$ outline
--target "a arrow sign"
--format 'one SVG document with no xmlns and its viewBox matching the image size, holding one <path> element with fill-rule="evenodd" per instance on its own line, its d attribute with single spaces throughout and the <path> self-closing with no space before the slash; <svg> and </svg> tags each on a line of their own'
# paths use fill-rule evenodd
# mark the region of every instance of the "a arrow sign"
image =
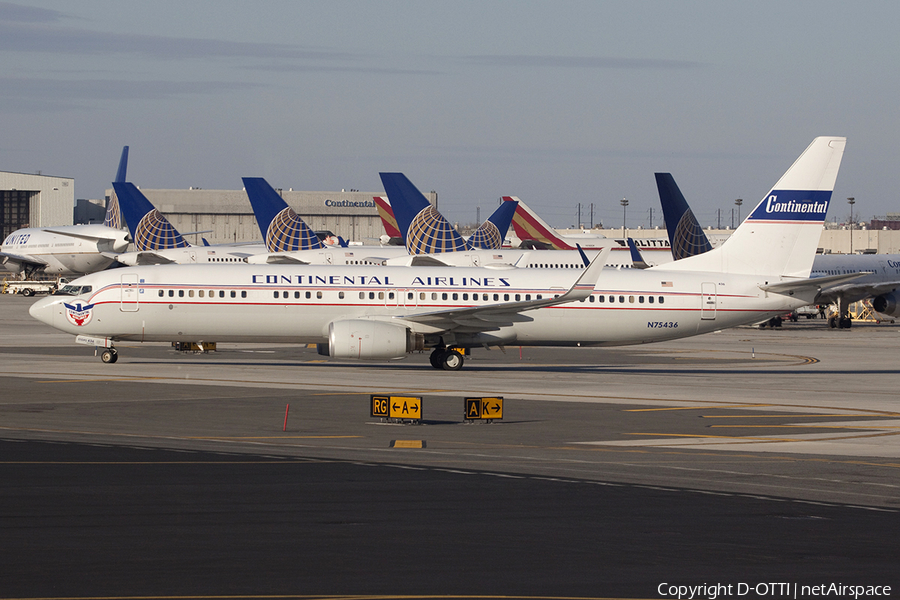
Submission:
<svg viewBox="0 0 900 600">
<path fill-rule="evenodd" d="M 503 406 L 503 397 L 488 397 L 486 398 L 465 398 L 465 417 L 468 420 L 487 419 L 493 420 L 502 418 Z"/>
</svg>

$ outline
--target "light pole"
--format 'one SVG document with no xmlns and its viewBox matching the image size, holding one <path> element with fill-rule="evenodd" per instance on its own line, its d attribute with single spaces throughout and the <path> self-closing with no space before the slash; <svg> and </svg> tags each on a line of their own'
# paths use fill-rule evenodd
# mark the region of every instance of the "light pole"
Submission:
<svg viewBox="0 0 900 600">
<path fill-rule="evenodd" d="M 849 253 L 852 254 L 853 242 L 853 206 L 855 203 L 855 197 L 848 197 L 847 200 L 850 207 L 850 249 Z"/>
<path fill-rule="evenodd" d="M 626 232 L 626 210 L 629 202 L 625 197 L 619 202 L 623 207 L 623 239 L 626 239 L 625 230 Z"/>
<path fill-rule="evenodd" d="M 742 204 L 743 200 L 739 198 L 735 200 L 735 205 L 737 206 L 738 214 L 738 226 L 739 226 L 741 222 L 740 215 L 740 208 Z"/>
</svg>

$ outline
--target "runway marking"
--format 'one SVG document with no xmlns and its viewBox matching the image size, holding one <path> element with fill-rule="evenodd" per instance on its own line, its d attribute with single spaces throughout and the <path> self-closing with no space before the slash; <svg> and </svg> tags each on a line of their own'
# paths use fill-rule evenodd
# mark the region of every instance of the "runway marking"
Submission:
<svg viewBox="0 0 900 600">
<path fill-rule="evenodd" d="M 701 415 L 701 418 L 721 418 L 725 419 L 736 418 L 809 418 L 838 417 L 842 418 L 847 417 L 873 417 L 875 416 L 867 413 L 853 414 L 826 414 L 822 413 L 818 414 L 802 414 L 782 413 L 784 414 L 762 415 L 756 415 L 752 414 L 744 415 Z M 723 426 L 714 425 L 710 427 L 725 427 Z M 768 407 L 773 405 L 764 405 Z"/>
<path fill-rule="evenodd" d="M 645 412 L 664 411 L 689 410 L 708 409 L 710 406 L 689 406 L 685 407 L 663 407 L 639 409 L 624 409 L 623 412 Z M 722 404 L 719 408 L 736 408 L 759 407 L 769 407 L 774 405 L 768 404 L 742 404 Z"/>
<path fill-rule="evenodd" d="M 0 465 L 54 465 L 58 466 L 75 465 L 193 465 L 248 465 L 295 464 L 330 463 L 335 461 L 320 459 L 298 459 L 284 458 L 286 459 L 268 460 L 198 460 L 170 461 L 166 460 L 150 461 L 0 461 Z"/>
<path fill-rule="evenodd" d="M 721 439 L 741 441 L 771 441 L 792 442 L 801 440 L 787 438 L 781 439 L 776 439 L 764 437 L 734 436 L 722 436 L 703 434 L 688 434 L 666 433 L 646 433 L 626 432 L 625 435 L 664 437 L 698 438 L 705 439 Z"/>
<path fill-rule="evenodd" d="M 768 429 L 787 428 L 824 429 L 841 429 L 864 430 L 900 429 L 900 426 L 895 425 L 875 426 L 851 425 L 830 425 L 808 424 L 773 424 L 771 425 L 710 425 L 709 428 L 737 428 L 741 429 L 756 428 L 764 428 Z M 892 435 L 896 432 L 887 432 L 886 435 Z"/>
<path fill-rule="evenodd" d="M 65 380 L 61 379 L 47 380 L 39 380 L 34 383 L 83 383 L 129 381 L 151 381 L 156 380 L 167 379 L 169 378 L 151 377 L 144 377 L 132 376 L 130 377 L 107 378 L 85 379 L 79 379 Z"/>
<path fill-rule="evenodd" d="M 362 438 L 366 436 L 354 435 L 311 435 L 303 436 L 298 436 L 185 436 L 180 439 L 201 440 L 258 440 L 281 439 L 345 439 Z"/>
</svg>

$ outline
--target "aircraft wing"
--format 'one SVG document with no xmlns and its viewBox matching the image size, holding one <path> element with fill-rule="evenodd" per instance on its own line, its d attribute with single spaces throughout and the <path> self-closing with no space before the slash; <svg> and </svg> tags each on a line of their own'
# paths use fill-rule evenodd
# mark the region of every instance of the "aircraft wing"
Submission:
<svg viewBox="0 0 900 600">
<path fill-rule="evenodd" d="M 870 297 L 878 296 L 885 293 L 900 289 L 900 281 L 893 281 L 863 284 L 854 284 L 838 285 L 824 289 L 820 293 L 816 299 L 816 304 L 828 304 L 836 302 L 838 298 L 842 298 L 848 302 L 852 302 Z"/>
<path fill-rule="evenodd" d="M 763 291 L 791 295 L 796 291 L 822 290 L 833 287 L 845 282 L 854 280 L 873 273 L 869 271 L 830 276 L 809 278 L 793 280 L 759 286 Z"/>
<path fill-rule="evenodd" d="M 494 330 L 513 323 L 531 321 L 532 318 L 522 313 L 531 310 L 582 300 L 590 296 L 593 291 L 611 248 L 607 247 L 599 253 L 569 289 L 564 293 L 536 300 L 503 303 L 480 306 L 444 309 L 436 311 L 398 315 L 393 319 L 408 321 L 442 330 L 462 330 L 470 332 Z"/>
<path fill-rule="evenodd" d="M 14 254 L 6 252 L 0 252 L 0 263 L 5 264 L 11 263 L 31 266 L 36 267 L 46 267 L 48 263 L 42 260 L 27 256 Z"/>
<path fill-rule="evenodd" d="M 117 241 L 116 237 L 108 235 L 90 235 L 62 230 L 48 229 L 44 228 L 43 231 L 50 233 L 91 241 Z"/>
</svg>

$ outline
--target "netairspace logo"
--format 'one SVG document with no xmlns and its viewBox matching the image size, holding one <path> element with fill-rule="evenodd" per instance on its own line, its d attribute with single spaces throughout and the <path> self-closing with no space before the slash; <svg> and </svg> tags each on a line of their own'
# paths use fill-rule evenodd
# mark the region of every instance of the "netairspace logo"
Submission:
<svg viewBox="0 0 900 600">
<path fill-rule="evenodd" d="M 810 585 L 782 582 L 767 582 L 765 583 L 709 584 L 695 585 L 680 585 L 665 583 L 658 584 L 657 593 L 664 598 L 674 598 L 687 600 L 700 599 L 714 600 L 718 598 L 745 597 L 751 594 L 755 597 L 803 599 L 808 598 L 867 598 L 890 597 L 892 590 L 892 586 L 874 585 L 848 585 L 837 583 Z"/>
</svg>

